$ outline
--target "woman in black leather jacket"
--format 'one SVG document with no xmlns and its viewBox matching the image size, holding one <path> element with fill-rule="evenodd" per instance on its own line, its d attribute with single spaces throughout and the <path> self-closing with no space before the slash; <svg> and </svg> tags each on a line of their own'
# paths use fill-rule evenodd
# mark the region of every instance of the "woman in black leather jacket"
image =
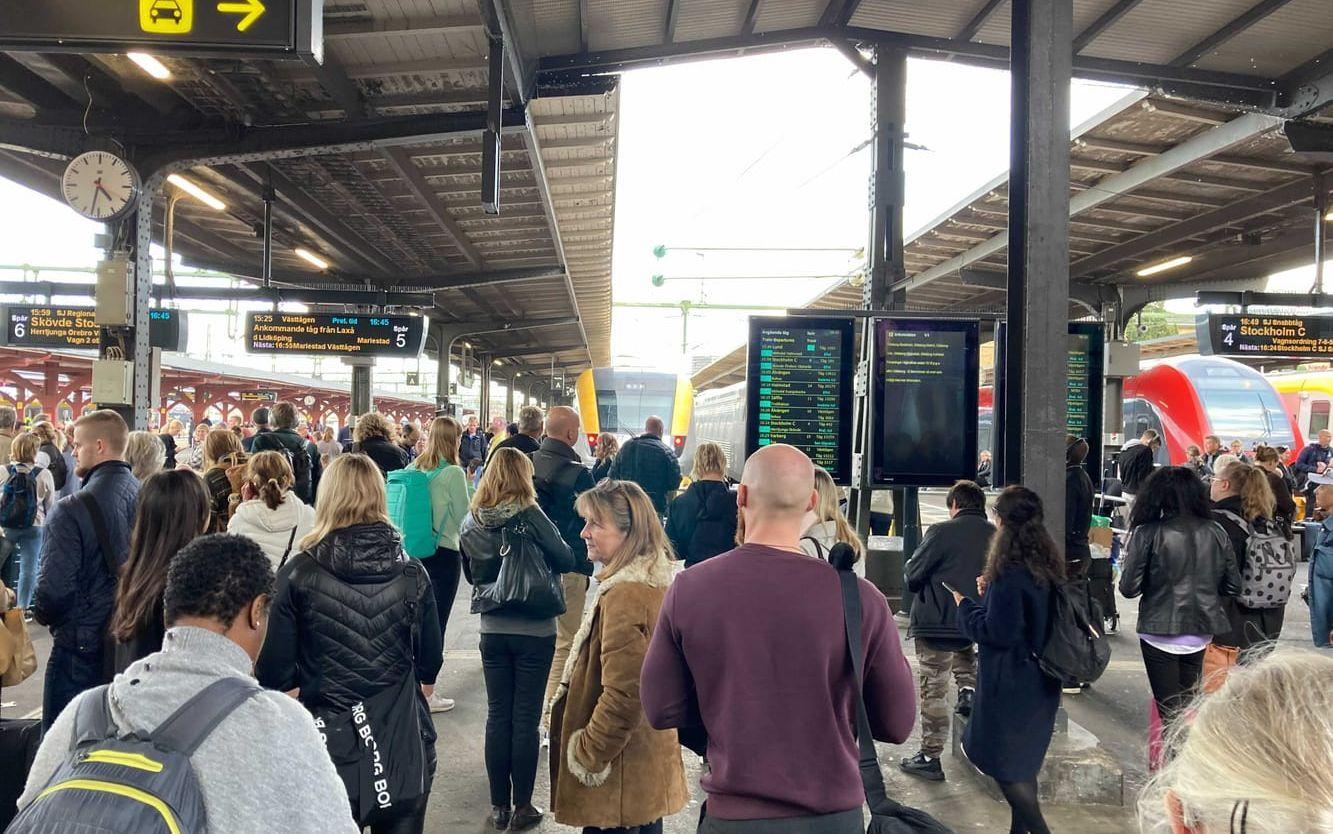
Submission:
<svg viewBox="0 0 1333 834">
<path fill-rule="evenodd" d="M 1205 650 L 1214 635 L 1228 632 L 1230 625 L 1221 597 L 1234 596 L 1240 592 L 1240 578 L 1227 535 L 1213 519 L 1206 489 L 1196 475 L 1185 467 L 1163 467 L 1146 478 L 1138 494 L 1130 517 L 1130 538 L 1118 588 L 1126 598 L 1143 597 L 1139 607 L 1138 628 L 1146 671 L 1162 722 L 1164 736 L 1188 702 L 1201 678 Z"/>
<path fill-rule="evenodd" d="M 321 478 L 314 529 L 298 543 L 300 551 L 279 571 L 266 641 L 256 666 L 256 677 L 265 688 L 291 691 L 316 717 L 337 716 L 387 690 L 408 686 L 405 677 L 420 685 L 410 690 L 417 709 L 425 792 L 387 813 L 381 811 L 370 825 L 371 834 L 421 834 L 435 762 L 435 733 L 426 702 L 442 663 L 442 647 L 435 598 L 425 571 L 403 553 L 397 531 L 388 523 L 384 478 L 375 463 L 363 454 L 343 454 L 334 459 Z M 358 778 L 347 784 L 354 817 L 363 822 Z M 387 755 L 416 756 L 415 749 L 387 747 Z M 382 753 L 388 740 L 378 739 Z"/>
<path fill-rule="evenodd" d="M 480 645 L 488 702 L 484 752 L 493 810 L 488 821 L 496 830 L 522 831 L 538 826 L 544 813 L 532 805 L 540 742 L 538 730 L 547 681 L 555 650 L 557 616 L 565 611 L 558 576 L 553 588 L 559 605 L 535 610 L 522 599 L 509 599 L 497 579 L 505 559 L 531 558 L 556 575 L 574 570 L 576 560 L 555 526 L 537 505 L 531 460 L 513 447 L 500 447 L 488 463 L 459 534 L 465 575 L 473 586 L 472 611 L 481 614 Z"/>
</svg>

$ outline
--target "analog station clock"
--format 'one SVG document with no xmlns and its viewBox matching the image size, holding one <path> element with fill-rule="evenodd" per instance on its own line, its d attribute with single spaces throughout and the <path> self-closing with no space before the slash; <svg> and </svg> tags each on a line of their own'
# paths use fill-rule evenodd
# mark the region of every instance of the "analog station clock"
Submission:
<svg viewBox="0 0 1333 834">
<path fill-rule="evenodd" d="M 116 155 L 106 151 L 90 151 L 77 156 L 68 165 L 62 178 L 62 192 L 66 201 L 76 212 L 89 219 L 103 221 L 111 220 L 119 217 L 134 207 L 140 184 L 138 174 L 130 163 Z"/>
</svg>

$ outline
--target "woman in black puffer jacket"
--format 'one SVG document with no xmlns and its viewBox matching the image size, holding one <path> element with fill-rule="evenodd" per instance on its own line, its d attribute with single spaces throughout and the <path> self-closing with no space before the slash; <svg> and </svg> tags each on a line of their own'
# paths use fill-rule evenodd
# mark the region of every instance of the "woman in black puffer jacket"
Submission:
<svg viewBox="0 0 1333 834">
<path fill-rule="evenodd" d="M 684 560 L 686 568 L 735 548 L 738 522 L 736 496 L 725 481 L 727 461 L 723 449 L 714 442 L 703 442 L 695 452 L 691 484 L 687 490 L 679 495 L 669 504 L 665 529 L 676 558 Z"/>
<path fill-rule="evenodd" d="M 376 412 L 370 412 L 357 418 L 354 433 L 355 442 L 351 451 L 367 455 L 377 466 L 385 477 L 391 472 L 405 468 L 410 462 L 410 458 L 406 450 L 396 442 L 398 430 L 384 416 Z"/>
<path fill-rule="evenodd" d="M 426 571 L 403 553 L 398 532 L 388 523 L 384 478 L 375 463 L 362 454 L 344 454 L 334 459 L 321 480 L 314 529 L 297 544 L 301 551 L 279 570 L 268 633 L 255 673 L 263 687 L 299 691 L 297 697 L 317 718 L 327 722 L 330 751 L 348 788 L 354 817 L 375 834 L 420 834 L 423 828 L 428 793 L 435 766 L 435 733 L 426 702 L 442 663 L 442 646 L 435 600 Z M 354 764 L 364 745 L 352 744 L 348 757 L 341 759 L 335 734 L 355 706 L 364 705 L 382 754 L 402 758 L 399 767 L 418 768 L 389 810 L 377 808 L 376 797 L 362 797 Z M 420 735 L 420 748 L 410 732 L 393 732 L 406 714 Z M 382 715 L 372 705 L 387 702 Z"/>
</svg>

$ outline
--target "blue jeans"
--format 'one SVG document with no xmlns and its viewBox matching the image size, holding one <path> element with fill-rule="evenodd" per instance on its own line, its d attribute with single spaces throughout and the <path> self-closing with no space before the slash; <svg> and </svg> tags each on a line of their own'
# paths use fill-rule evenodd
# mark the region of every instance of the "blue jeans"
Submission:
<svg viewBox="0 0 1333 834">
<path fill-rule="evenodd" d="M 1333 554 L 1317 547 L 1311 556 L 1309 567 L 1309 594 L 1312 634 L 1314 645 L 1321 648 L 1330 648 L 1330 632 L 1333 628 Z"/>
<path fill-rule="evenodd" d="M 39 570 L 43 533 L 43 527 L 35 525 L 27 528 L 3 528 L 4 537 L 15 544 L 16 550 L 14 557 L 18 562 L 18 607 L 26 609 L 30 607 L 36 585 L 37 575 Z"/>
</svg>

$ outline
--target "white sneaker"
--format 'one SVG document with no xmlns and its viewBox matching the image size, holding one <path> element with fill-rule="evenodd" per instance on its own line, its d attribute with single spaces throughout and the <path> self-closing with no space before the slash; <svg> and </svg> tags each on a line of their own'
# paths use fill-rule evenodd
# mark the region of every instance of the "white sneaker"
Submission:
<svg viewBox="0 0 1333 834">
<path fill-rule="evenodd" d="M 444 697 L 437 692 L 431 696 L 428 702 L 430 713 L 441 713 L 450 711 L 454 709 L 456 704 L 454 700 L 449 698 Z"/>
</svg>

